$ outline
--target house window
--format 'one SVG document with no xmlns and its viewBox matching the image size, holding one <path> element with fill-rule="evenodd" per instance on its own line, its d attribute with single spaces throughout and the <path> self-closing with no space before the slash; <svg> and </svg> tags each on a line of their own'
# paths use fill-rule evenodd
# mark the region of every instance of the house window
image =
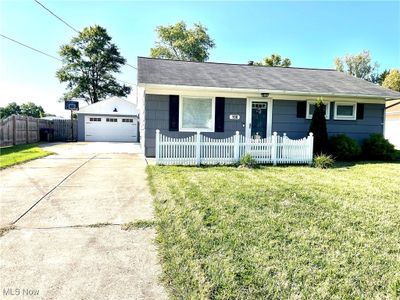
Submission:
<svg viewBox="0 0 400 300">
<path fill-rule="evenodd" d="M 180 103 L 180 121 L 179 131 L 204 131 L 213 132 L 214 130 L 215 103 L 215 98 L 209 97 L 186 97 L 182 96 Z"/>
<path fill-rule="evenodd" d="M 101 118 L 92 118 L 92 116 L 89 120 L 92 122 L 101 122 Z"/>
<path fill-rule="evenodd" d="M 337 120 L 356 120 L 357 111 L 357 104 L 355 103 L 345 103 L 335 102 L 334 115 L 334 119 Z"/>
<path fill-rule="evenodd" d="M 313 114 L 315 109 L 315 105 L 316 101 L 307 101 L 307 107 L 306 118 L 308 119 L 312 119 Z M 325 104 L 324 102 L 325 115 L 325 119 L 328 120 L 329 120 L 330 114 L 330 102 L 326 102 Z"/>
<path fill-rule="evenodd" d="M 122 122 L 129 123 L 133 123 L 133 119 L 124 119 L 123 117 Z"/>
<path fill-rule="evenodd" d="M 106 122 L 117 122 L 117 118 L 106 118 Z"/>
</svg>

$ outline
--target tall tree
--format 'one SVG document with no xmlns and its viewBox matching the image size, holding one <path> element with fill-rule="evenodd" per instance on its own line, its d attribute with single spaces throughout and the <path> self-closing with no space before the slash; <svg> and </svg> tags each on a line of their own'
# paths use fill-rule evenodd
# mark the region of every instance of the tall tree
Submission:
<svg viewBox="0 0 400 300">
<path fill-rule="evenodd" d="M 2 107 L 0 107 L 0 117 L 1 119 L 6 118 L 12 115 L 17 115 L 21 114 L 21 110 L 19 105 L 14 102 L 12 102 L 7 105 L 8 106 Z"/>
<path fill-rule="evenodd" d="M 324 105 L 322 97 L 315 102 L 315 107 L 310 125 L 309 129 L 309 133 L 312 132 L 314 136 L 314 141 L 313 150 L 314 154 L 326 154 L 328 151 L 328 136 L 325 115 L 326 106 Z"/>
<path fill-rule="evenodd" d="M 392 69 L 388 75 L 386 77 L 382 85 L 387 88 L 400 92 L 400 70 L 398 69 Z"/>
<path fill-rule="evenodd" d="M 42 106 L 34 104 L 33 102 L 29 102 L 25 103 L 20 106 L 21 110 L 21 115 L 29 116 L 37 118 L 43 117 L 45 113 L 43 108 L 42 107 Z"/>
<path fill-rule="evenodd" d="M 56 75 L 61 82 L 66 82 L 68 91 L 63 96 L 64 100 L 69 100 L 75 98 L 83 98 L 87 103 L 92 104 L 111 96 L 118 96 L 122 97 L 127 96 L 130 92 L 131 88 L 125 85 L 120 85 L 112 74 L 120 72 L 120 67 L 124 65 L 127 61 L 121 55 L 116 45 L 111 42 L 112 38 L 107 33 L 105 28 L 95 25 L 96 26 L 87 27 L 82 30 L 77 37 L 74 37 L 69 44 L 62 45 L 59 53 L 62 58 L 63 64 L 62 68 L 57 71 Z"/>
<path fill-rule="evenodd" d="M 379 66 L 377 62 L 373 63 L 369 51 L 364 50 L 361 53 L 353 55 L 347 55 L 344 57 L 339 57 L 335 58 L 335 66 L 337 70 L 341 72 L 345 72 L 353 76 L 369 81 L 373 81 L 376 70 Z"/>
<path fill-rule="evenodd" d="M 281 59 L 283 58 L 278 54 L 272 54 L 271 56 L 267 57 L 266 56 L 262 62 L 256 62 L 255 65 L 265 66 L 276 67 L 274 66 L 283 67 L 289 67 L 291 64 L 291 60 L 288 58 Z"/>
<path fill-rule="evenodd" d="M 390 70 L 386 70 L 386 69 L 381 73 L 379 75 L 379 73 L 373 76 L 371 82 L 376 83 L 382 86 L 383 83 L 386 77 L 390 72 Z"/>
<path fill-rule="evenodd" d="M 166 26 L 159 26 L 155 29 L 158 36 L 158 40 L 154 48 L 151 48 L 150 53 L 151 57 L 158 58 L 203 62 L 208 60 L 209 56 L 209 50 L 215 47 L 215 43 L 210 37 L 207 32 L 207 28 L 199 23 L 194 24 L 194 29 L 188 29 L 185 22 L 181 21 L 174 25 Z"/>
</svg>

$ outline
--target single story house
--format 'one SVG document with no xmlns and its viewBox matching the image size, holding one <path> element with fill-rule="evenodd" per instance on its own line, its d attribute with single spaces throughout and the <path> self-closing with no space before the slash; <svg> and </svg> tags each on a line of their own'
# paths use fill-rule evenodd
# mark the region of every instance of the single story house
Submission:
<svg viewBox="0 0 400 300">
<path fill-rule="evenodd" d="M 335 70 L 326 69 L 269 67 L 240 64 L 217 63 L 209 62 L 203 63 L 138 57 L 138 104 L 141 142 L 145 155 L 149 157 L 155 156 L 155 137 L 157 128 L 162 134 L 172 137 L 188 137 L 198 130 L 213 138 L 221 138 L 233 136 L 236 131 L 248 138 L 263 138 L 275 132 L 284 133 L 291 139 L 304 138 L 307 134 L 315 103 L 318 97 L 322 97 L 326 105 L 327 126 L 329 135 L 344 133 L 360 142 L 372 133 L 384 133 L 384 124 L 385 102 L 389 99 L 400 99 L 400 93 L 395 92 Z"/>
<path fill-rule="evenodd" d="M 127 142 L 138 142 L 138 116 L 135 104 L 124 99 L 113 97 L 82 108 L 76 112 L 78 117 L 78 141 L 104 141 Z"/>
<path fill-rule="evenodd" d="M 398 100 L 392 100 L 386 102 L 385 125 L 385 136 L 391 143 L 395 145 L 396 148 L 400 150 L 400 101 Z"/>
</svg>

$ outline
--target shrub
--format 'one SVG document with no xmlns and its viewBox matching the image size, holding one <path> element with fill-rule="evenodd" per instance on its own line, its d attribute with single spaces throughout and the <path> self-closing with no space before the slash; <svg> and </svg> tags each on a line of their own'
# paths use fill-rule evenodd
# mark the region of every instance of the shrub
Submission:
<svg viewBox="0 0 400 300">
<path fill-rule="evenodd" d="M 253 168 L 257 166 L 258 165 L 256 160 L 250 155 L 252 154 L 246 153 L 240 160 L 240 165 L 244 167 Z"/>
<path fill-rule="evenodd" d="M 314 167 L 324 169 L 331 168 L 333 165 L 335 161 L 331 155 L 320 154 L 315 156 L 313 162 Z"/>
<path fill-rule="evenodd" d="M 315 110 L 314 110 L 308 133 L 312 132 L 314 136 L 313 150 L 314 154 L 319 154 L 326 153 L 328 149 L 328 136 L 325 116 L 325 112 L 326 108 L 321 98 L 316 101 L 315 106 Z"/>
<path fill-rule="evenodd" d="M 391 161 L 396 159 L 398 155 L 393 144 L 392 144 L 386 139 L 385 139 L 383 135 L 375 133 L 376 134 L 371 134 L 369 138 L 364 140 L 362 148 L 363 158 L 373 160 L 378 160 Z"/>
<path fill-rule="evenodd" d="M 329 144 L 330 152 L 335 158 L 339 160 L 348 161 L 356 159 L 360 156 L 361 152 L 361 146 L 353 139 L 344 134 L 341 134 L 330 137 Z"/>
</svg>

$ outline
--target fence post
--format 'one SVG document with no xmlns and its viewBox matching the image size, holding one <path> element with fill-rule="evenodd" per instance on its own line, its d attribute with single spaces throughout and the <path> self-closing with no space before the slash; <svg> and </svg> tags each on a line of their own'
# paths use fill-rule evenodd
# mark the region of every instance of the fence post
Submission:
<svg viewBox="0 0 400 300">
<path fill-rule="evenodd" d="M 277 164 L 277 132 L 274 132 L 273 135 L 272 140 L 271 157 L 274 166 L 275 165 Z"/>
<path fill-rule="evenodd" d="M 40 140 L 40 127 L 39 129 L 40 125 L 40 120 L 38 119 L 36 119 L 36 142 L 39 142 Z"/>
<path fill-rule="evenodd" d="M 13 132 L 13 145 L 16 145 L 17 137 L 17 128 L 16 124 L 17 124 L 16 120 L 16 116 L 14 115 L 12 116 Z"/>
<path fill-rule="evenodd" d="M 199 166 L 201 162 L 201 140 L 200 131 L 197 131 L 196 140 L 196 164 Z"/>
<path fill-rule="evenodd" d="M 288 139 L 286 133 L 283 133 L 282 146 L 282 158 L 285 163 L 288 163 L 290 155 L 287 154 L 292 152 L 288 149 L 288 145 L 287 140 Z"/>
<path fill-rule="evenodd" d="M 29 144 L 29 118 L 30 117 L 26 116 L 26 144 Z"/>
<path fill-rule="evenodd" d="M 234 158 L 235 162 L 239 162 L 240 159 L 239 154 L 239 131 L 236 131 L 236 133 L 234 137 Z"/>
<path fill-rule="evenodd" d="M 309 154 L 309 165 L 311 165 L 313 161 L 313 138 L 314 140 L 313 134 L 314 133 L 310 132 L 308 137 L 307 138 L 308 142 Z"/>
<path fill-rule="evenodd" d="M 160 139 L 160 131 L 158 128 L 156 131 L 156 144 L 155 142 L 156 148 L 156 164 L 159 164 L 159 155 Z"/>
</svg>

